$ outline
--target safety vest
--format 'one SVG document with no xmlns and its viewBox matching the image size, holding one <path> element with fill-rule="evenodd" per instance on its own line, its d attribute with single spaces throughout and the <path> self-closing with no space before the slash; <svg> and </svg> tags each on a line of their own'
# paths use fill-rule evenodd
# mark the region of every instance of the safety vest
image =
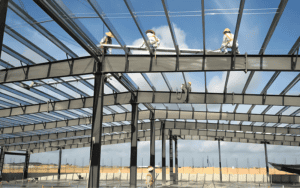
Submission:
<svg viewBox="0 0 300 188">
<path fill-rule="evenodd" d="M 227 43 L 227 44 L 231 42 L 232 40 L 233 42 L 233 38 L 232 37 L 228 35 L 228 33 L 225 34 L 229 40 Z"/>
</svg>

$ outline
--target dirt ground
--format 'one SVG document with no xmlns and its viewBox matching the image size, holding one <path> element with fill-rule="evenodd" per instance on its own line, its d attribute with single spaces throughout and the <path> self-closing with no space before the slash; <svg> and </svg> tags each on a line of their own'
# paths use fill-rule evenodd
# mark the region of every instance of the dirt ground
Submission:
<svg viewBox="0 0 300 188">
<path fill-rule="evenodd" d="M 266 169 L 264 168 L 236 168 L 234 169 L 225 167 L 223 168 L 222 169 L 222 173 L 225 174 L 266 174 Z M 182 167 L 178 169 L 179 173 L 202 174 L 219 174 L 219 168 L 210 167 L 206 168 L 202 168 Z M 58 170 L 57 166 L 45 165 L 41 165 L 43 166 L 37 166 L 29 168 L 29 173 L 56 173 L 59 171 Z M 61 169 L 62 174 L 63 173 L 88 173 L 89 171 L 88 165 L 83 168 L 75 166 L 63 165 Z M 100 170 L 101 173 L 129 173 L 130 169 L 127 167 L 112 167 L 114 168 L 108 167 L 101 167 Z M 23 168 L 5 168 L 4 170 L 3 168 L 3 173 L 21 173 L 23 172 Z M 283 171 L 278 171 L 277 169 L 271 168 L 270 169 L 270 174 L 287 174 L 291 175 L 291 173 L 287 173 Z M 138 168 L 137 172 L 140 173 L 148 173 L 147 169 L 145 168 Z M 161 168 L 156 168 L 156 173 L 161 173 Z M 166 169 L 167 174 L 169 174 L 169 168 Z M 173 171 L 175 172 L 175 167 Z"/>
</svg>

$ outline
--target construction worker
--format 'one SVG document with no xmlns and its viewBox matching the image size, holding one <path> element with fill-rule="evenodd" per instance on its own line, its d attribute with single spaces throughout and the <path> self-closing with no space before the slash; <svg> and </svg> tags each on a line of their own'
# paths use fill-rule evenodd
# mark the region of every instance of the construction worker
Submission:
<svg viewBox="0 0 300 188">
<path fill-rule="evenodd" d="M 154 49 L 155 57 L 156 59 L 156 50 L 159 46 L 160 44 L 160 40 L 159 38 L 155 36 L 155 32 L 152 30 L 150 29 L 146 31 L 146 36 L 147 34 L 148 39 L 147 43 L 149 44 L 150 48 Z M 143 46 L 145 43 L 145 42 L 141 45 L 142 48 Z"/>
<path fill-rule="evenodd" d="M 191 91 L 191 82 L 188 82 L 187 86 L 186 84 L 182 84 L 181 87 L 182 93 L 186 94 L 185 95 L 185 102 L 188 103 L 189 99 L 189 94 Z"/>
<path fill-rule="evenodd" d="M 146 175 L 146 182 L 147 188 L 151 188 L 155 186 L 152 186 L 154 182 L 154 180 L 152 176 L 152 175 L 154 168 L 152 166 L 148 166 L 148 169 L 147 169 L 149 173 Z"/>
<path fill-rule="evenodd" d="M 112 44 L 112 38 L 114 38 L 113 34 L 110 32 L 106 32 L 105 34 L 107 35 L 103 37 L 100 42 L 101 48 L 103 48 L 103 49 L 104 54 L 107 54 L 107 49 L 110 55 L 111 53 L 111 48 L 104 47 L 101 45 L 106 44 Z"/>
<path fill-rule="evenodd" d="M 229 28 L 226 28 L 223 32 L 224 36 L 223 37 L 223 41 L 220 49 L 222 52 L 223 50 L 225 54 L 228 53 L 227 47 L 228 48 L 232 48 L 233 46 L 233 44 L 234 34 L 232 34 Z M 236 41 L 236 53 L 239 54 L 240 54 L 238 47 L 238 41 Z"/>
</svg>

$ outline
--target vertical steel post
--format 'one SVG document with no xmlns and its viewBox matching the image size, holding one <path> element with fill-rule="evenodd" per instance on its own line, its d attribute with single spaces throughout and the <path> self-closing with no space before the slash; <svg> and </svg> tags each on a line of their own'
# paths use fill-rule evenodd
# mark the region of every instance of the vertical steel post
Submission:
<svg viewBox="0 0 300 188">
<path fill-rule="evenodd" d="M 27 149 L 26 153 L 24 166 L 23 171 L 23 179 L 27 179 L 28 177 L 28 167 L 30 158 L 30 154 Z"/>
<path fill-rule="evenodd" d="M 131 128 L 131 147 L 130 166 L 130 187 L 135 188 L 137 184 L 137 147 L 138 129 L 138 105 L 136 102 L 136 100 L 137 96 L 134 96 L 132 93 L 132 98 L 131 102 L 132 106 Z"/>
<path fill-rule="evenodd" d="M 174 137 L 175 147 L 175 176 L 174 181 L 175 179 L 175 184 L 178 184 L 178 148 L 177 141 L 177 137 Z"/>
<path fill-rule="evenodd" d="M 1 0 L 0 3 L 0 57 L 1 59 L 1 54 L 3 41 L 5 26 L 6 16 L 7 14 L 8 0 Z"/>
<path fill-rule="evenodd" d="M 220 180 L 222 183 L 222 172 L 221 159 L 221 154 L 220 143 L 220 139 L 218 139 L 218 143 L 219 157 L 219 161 L 220 175 Z"/>
<path fill-rule="evenodd" d="M 151 112 L 151 119 L 150 136 L 150 167 L 151 165 L 154 169 L 152 173 L 152 176 L 154 181 L 151 187 L 155 188 L 155 123 L 154 114 L 155 113 Z"/>
<path fill-rule="evenodd" d="M 172 184 L 174 180 L 173 167 L 173 150 L 172 135 L 172 131 L 173 130 L 169 129 L 169 149 L 170 155 L 169 153 L 170 161 L 170 184 Z"/>
<path fill-rule="evenodd" d="M 59 148 L 59 158 L 58 171 L 58 180 L 60 180 L 61 170 L 61 164 L 62 152 L 62 148 Z"/>
<path fill-rule="evenodd" d="M 97 70 L 95 74 L 94 91 L 93 109 L 92 130 L 91 136 L 90 163 L 88 186 L 88 188 L 90 188 L 99 187 L 100 171 L 101 148 L 101 146 L 102 126 L 103 114 L 103 105 L 104 85 L 105 75 L 101 73 L 102 65 L 102 64 L 96 61 L 97 65 Z M 102 63 L 104 60 L 104 53 L 102 57 Z"/>
<path fill-rule="evenodd" d="M 269 170 L 268 161 L 267 148 L 267 144 L 266 146 L 267 142 L 265 140 L 264 144 L 265 156 L 266 167 L 267 177 L 267 183 L 269 180 Z"/>
<path fill-rule="evenodd" d="M 162 133 L 162 184 L 165 185 L 166 183 L 166 142 L 165 127 L 165 121 L 161 123 L 162 127 L 162 131 L 161 129 Z"/>
<path fill-rule="evenodd" d="M 1 175 L 0 173 L 1 177 L 0 175 L 0 181 L 2 178 L 2 173 L 4 164 L 5 152 L 3 146 L 1 146 L 0 162 L 0 171 Z"/>
</svg>

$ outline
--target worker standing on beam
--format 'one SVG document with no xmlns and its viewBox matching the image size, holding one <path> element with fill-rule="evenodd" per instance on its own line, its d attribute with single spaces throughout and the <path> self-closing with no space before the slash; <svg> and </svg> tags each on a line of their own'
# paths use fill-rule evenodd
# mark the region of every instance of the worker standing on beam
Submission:
<svg viewBox="0 0 300 188">
<path fill-rule="evenodd" d="M 112 49 L 110 48 L 104 47 L 101 45 L 106 44 L 112 44 L 112 38 L 114 38 L 113 34 L 110 32 L 106 32 L 105 34 L 107 35 L 103 37 L 100 42 L 100 45 L 103 50 L 103 53 L 106 54 L 107 54 L 107 50 L 108 51 L 110 55 L 112 53 Z"/>
<path fill-rule="evenodd" d="M 223 41 L 220 49 L 222 52 L 223 50 L 225 54 L 228 53 L 227 47 L 228 48 L 232 48 L 233 46 L 233 44 L 234 34 L 232 34 L 229 28 L 226 28 L 223 32 L 224 36 L 223 37 Z M 238 47 L 238 41 L 236 41 L 236 53 L 239 54 L 240 54 Z"/>
<path fill-rule="evenodd" d="M 149 44 L 150 48 L 154 49 L 155 57 L 156 59 L 156 49 L 159 47 L 160 43 L 160 39 L 156 36 L 154 31 L 150 29 L 151 30 L 147 30 L 146 32 L 146 36 L 147 34 L 148 39 L 147 43 Z M 140 46 L 143 47 L 145 43 L 145 42 Z"/>
</svg>

